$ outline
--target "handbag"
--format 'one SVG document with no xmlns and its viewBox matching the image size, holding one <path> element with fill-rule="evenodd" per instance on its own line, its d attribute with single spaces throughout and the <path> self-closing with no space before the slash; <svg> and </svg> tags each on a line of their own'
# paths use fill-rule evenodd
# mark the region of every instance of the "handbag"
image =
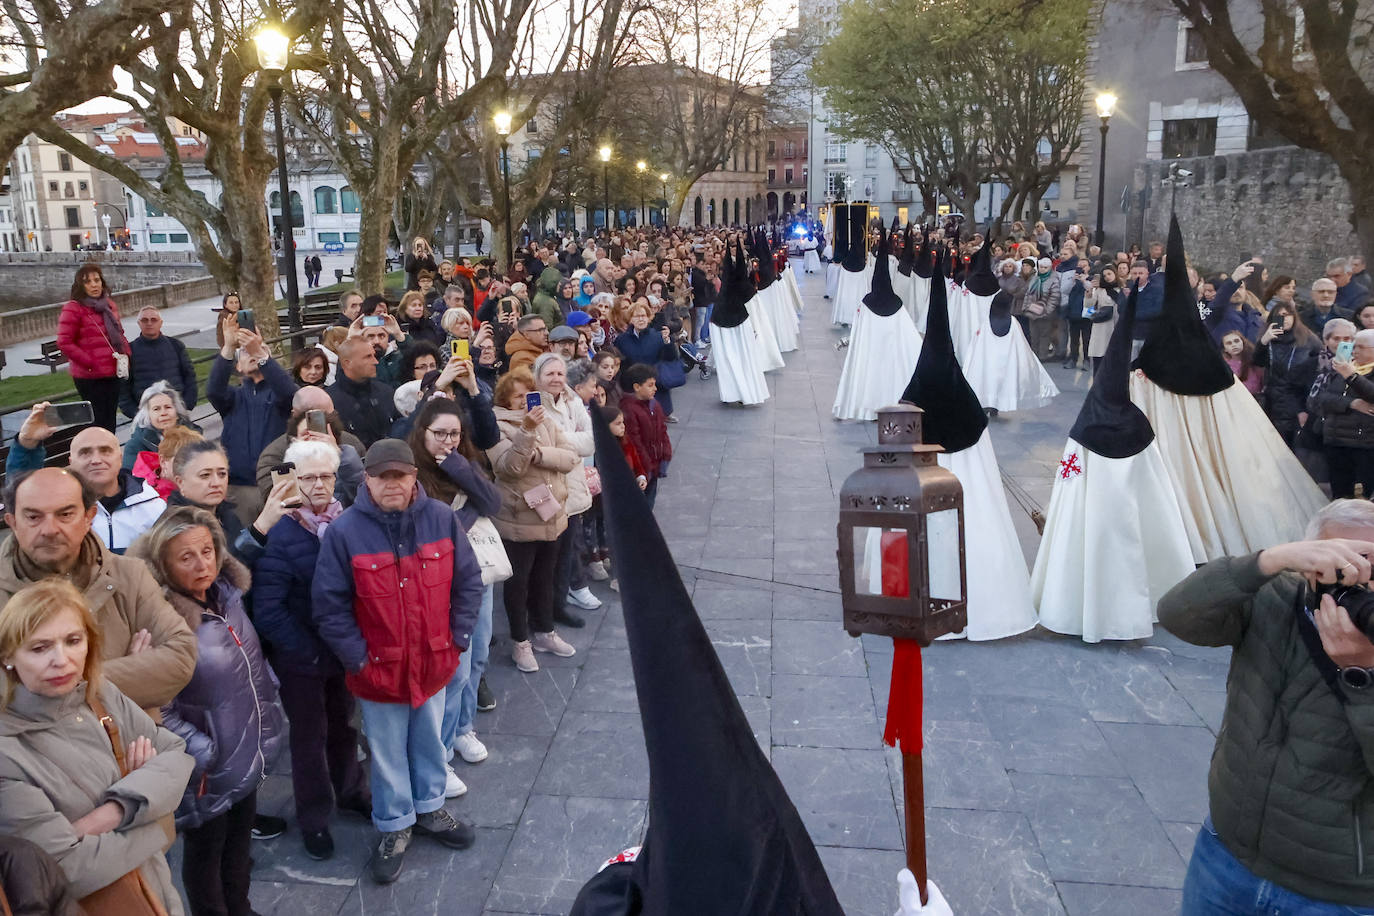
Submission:
<svg viewBox="0 0 1374 916">
<path fill-rule="evenodd" d="M 523 492 L 522 495 L 528 506 L 534 510 L 544 522 L 551 521 L 563 508 L 547 484 L 540 484 Z"/>
<path fill-rule="evenodd" d="M 584 465 L 585 478 L 590 495 L 594 497 L 600 495 L 602 491 L 602 485 L 599 471 L 596 467 Z"/>
<path fill-rule="evenodd" d="M 479 564 L 484 585 L 490 585 L 509 579 L 514 572 L 500 536 L 491 520 L 482 515 L 466 531 L 467 538 Z M 461 491 L 453 498 L 452 507 L 455 511 L 466 504 L 467 494 Z"/>
<path fill-rule="evenodd" d="M 110 884 L 81 899 L 79 903 L 88 916 L 168 916 L 158 896 L 149 886 L 137 867 Z M 129 772 L 122 747 L 122 739 L 117 725 L 94 693 L 88 693 L 87 702 L 107 733 L 121 776 L 127 776 Z"/>
<path fill-rule="evenodd" d="M 660 387 L 670 389 L 680 387 L 686 384 L 686 375 L 680 357 L 659 362 L 656 367 L 657 382 Z"/>
</svg>

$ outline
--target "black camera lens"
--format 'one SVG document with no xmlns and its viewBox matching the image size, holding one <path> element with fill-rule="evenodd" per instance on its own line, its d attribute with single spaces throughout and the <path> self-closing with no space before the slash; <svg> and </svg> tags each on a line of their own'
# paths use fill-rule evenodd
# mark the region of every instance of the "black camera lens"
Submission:
<svg viewBox="0 0 1374 916">
<path fill-rule="evenodd" d="M 1331 595 L 1338 606 L 1346 610 L 1355 626 L 1374 641 L 1374 592 L 1361 586 L 1334 585 L 1322 588 L 1322 592 Z"/>
</svg>

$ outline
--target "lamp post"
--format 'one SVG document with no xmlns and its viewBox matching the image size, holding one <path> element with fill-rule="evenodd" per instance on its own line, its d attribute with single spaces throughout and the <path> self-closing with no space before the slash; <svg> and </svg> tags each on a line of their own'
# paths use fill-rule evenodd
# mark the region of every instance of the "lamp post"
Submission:
<svg viewBox="0 0 1374 916">
<path fill-rule="evenodd" d="M 503 199 L 505 230 L 505 267 L 509 270 L 513 256 L 509 171 L 508 138 L 512 124 L 512 116 L 507 112 L 502 111 L 494 114 L 494 127 L 500 138 L 503 179 Z"/>
<path fill-rule="evenodd" d="M 273 102 L 275 133 L 283 241 L 282 257 L 285 276 L 289 328 L 293 332 L 301 331 L 301 321 L 286 155 L 281 106 L 282 85 L 281 78 L 289 61 L 289 39 L 278 27 L 267 24 L 256 33 L 255 42 L 259 65 L 270 79 L 269 89 Z M 292 337 L 292 349 L 300 346 L 300 338 Z"/>
<path fill-rule="evenodd" d="M 644 176 L 647 170 L 648 166 L 645 161 L 641 160 L 636 163 L 640 196 L 640 210 L 638 218 L 642 223 L 648 223 L 647 209 L 645 205 L 644 188 Z"/>
<path fill-rule="evenodd" d="M 611 215 L 609 199 L 609 184 L 608 169 L 613 149 L 608 145 L 602 145 L 599 150 L 600 158 L 603 164 L 604 203 L 605 225 L 608 235 L 611 230 Z"/>
<path fill-rule="evenodd" d="M 669 176 L 667 172 L 660 173 L 659 177 L 661 182 L 662 198 L 664 202 L 662 214 L 662 224 L 666 230 L 668 217 L 668 201 L 666 195 L 666 183 Z"/>
<path fill-rule="evenodd" d="M 1105 162 L 1105 151 L 1110 118 L 1117 100 L 1116 96 L 1108 91 L 1096 96 L 1096 106 L 1100 119 L 1099 167 L 1095 243 L 1099 247 L 1103 246 L 1105 237 L 1104 226 Z"/>
</svg>

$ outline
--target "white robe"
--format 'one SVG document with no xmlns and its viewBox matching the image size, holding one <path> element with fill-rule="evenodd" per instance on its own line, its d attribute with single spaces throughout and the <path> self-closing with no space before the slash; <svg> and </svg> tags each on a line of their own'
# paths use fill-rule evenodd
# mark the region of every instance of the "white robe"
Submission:
<svg viewBox="0 0 1374 916">
<path fill-rule="evenodd" d="M 947 279 L 947 299 L 951 334 L 957 358 L 962 368 L 968 365 L 967 358 L 977 331 L 987 321 L 987 310 L 986 305 L 979 309 L 975 300 L 991 302 L 989 297 L 977 297 L 970 293 L 961 285 Z"/>
<path fill-rule="evenodd" d="M 774 371 L 783 368 L 785 364 L 779 348 L 776 332 L 772 325 L 770 307 L 756 295 L 748 303 L 750 322 L 755 333 L 753 337 L 758 363 L 765 372 Z"/>
<path fill-rule="evenodd" d="M 794 270 L 786 270 L 782 276 L 784 287 L 785 297 L 794 311 L 799 333 L 800 317 L 804 311 L 804 302 L 801 295 Z"/>
<path fill-rule="evenodd" d="M 926 326 L 932 278 L 919 276 L 914 270 L 911 276 L 913 295 L 910 305 L 909 311 L 917 328 L 923 335 L 926 331 Z"/>
<path fill-rule="evenodd" d="M 751 302 L 751 308 L 756 307 L 767 311 L 769 325 L 773 332 L 780 354 L 796 351 L 799 328 L 799 321 L 795 310 L 790 303 L 784 281 L 776 280 L 765 289 L 760 291 Z"/>
<path fill-rule="evenodd" d="M 1130 379 L 1131 399 L 1149 418 L 1189 531 L 1195 561 L 1201 563 L 1224 556 L 1241 556 L 1270 546 L 1302 539 L 1307 522 L 1328 500 L 1286 445 L 1251 394 L 1237 378 L 1230 388 L 1211 396 L 1182 396 L 1166 391 L 1135 370 Z"/>
<path fill-rule="evenodd" d="M 853 323 L 855 315 L 862 306 L 862 299 L 871 289 L 872 264 L 870 260 L 862 271 L 853 272 L 840 268 L 835 294 L 832 299 L 831 308 L 831 321 L 833 325 L 849 325 Z"/>
<path fill-rule="evenodd" d="M 762 367 L 759 362 L 755 328 L 751 316 L 737 327 L 724 328 L 712 323 L 710 329 L 712 345 L 708 354 L 718 383 L 720 400 L 725 403 L 761 404 L 769 398 L 769 392 Z"/>
<path fill-rule="evenodd" d="M 817 243 L 813 239 L 809 239 L 802 242 L 801 246 L 803 250 L 803 269 L 808 274 L 820 271 L 822 267 L 820 259 L 817 253 Z"/>
<path fill-rule="evenodd" d="M 825 298 L 833 301 L 836 295 L 839 277 L 842 268 L 833 259 L 833 247 L 827 246 L 825 253 L 826 258 L 830 259 L 826 264 L 826 285 Z"/>
<path fill-rule="evenodd" d="M 1156 605 L 1165 593 L 1195 568 L 1188 530 L 1157 444 L 1153 441 L 1137 455 L 1118 459 L 1103 457 L 1069 438 L 1056 472 L 1044 532 L 1031 576 L 1032 593 L 1043 627 L 1093 643 L 1106 639 L 1143 639 L 1152 636 Z"/>
<path fill-rule="evenodd" d="M 984 407 L 1006 412 L 1043 407 L 1061 392 L 1031 349 L 1018 321 L 1012 317 L 1007 335 L 998 338 L 986 320 L 976 332 L 966 357 L 961 360 L 965 375 Z M 973 299 L 990 301 L 992 297 L 973 297 Z M 982 305 L 985 315 L 988 307 Z"/>
<path fill-rule="evenodd" d="M 880 316 L 861 306 L 851 326 L 850 341 L 832 409 L 834 418 L 845 420 L 875 420 L 879 409 L 898 403 L 914 371 L 921 350 L 922 338 L 905 311 L 901 310 L 890 316 Z"/>
</svg>

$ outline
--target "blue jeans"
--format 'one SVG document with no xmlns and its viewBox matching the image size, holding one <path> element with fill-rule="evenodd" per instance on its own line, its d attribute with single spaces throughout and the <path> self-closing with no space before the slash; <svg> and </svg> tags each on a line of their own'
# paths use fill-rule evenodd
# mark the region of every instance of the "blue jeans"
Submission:
<svg viewBox="0 0 1374 916">
<path fill-rule="evenodd" d="M 1218 837 L 1209 816 L 1199 831 L 1185 880 L 1181 916 L 1353 916 L 1374 914 L 1374 909 L 1318 902 L 1258 877 L 1231 854 Z"/>
<path fill-rule="evenodd" d="M 478 685 L 487 665 L 491 642 L 494 585 L 486 585 L 468 651 L 463 653 L 459 666 L 445 690 L 442 730 L 447 760 L 454 750 L 457 738 L 474 730 L 473 722 L 476 710 L 476 697 Z"/>
<path fill-rule="evenodd" d="M 448 755 L 441 734 L 446 691 L 439 691 L 416 709 L 404 703 L 383 703 L 359 699 L 359 705 L 371 755 L 371 782 L 373 823 L 380 832 L 393 832 L 412 826 L 417 815 L 435 811 L 443 806 L 446 777 L 445 765 Z"/>
</svg>

